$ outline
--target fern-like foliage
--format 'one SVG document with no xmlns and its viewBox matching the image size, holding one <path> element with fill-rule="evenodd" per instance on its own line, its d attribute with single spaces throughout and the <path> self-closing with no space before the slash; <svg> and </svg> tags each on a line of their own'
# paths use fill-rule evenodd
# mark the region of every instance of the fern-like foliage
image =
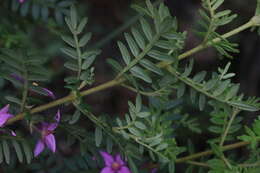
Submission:
<svg viewBox="0 0 260 173">
<path fill-rule="evenodd" d="M 74 0 L 47 0 L 48 2 L 47 4 L 45 0 L 29 1 L 31 0 L 23 2 L 25 3 L 20 3 L 16 0 L 9 1 L 12 11 L 16 12 L 16 11 L 20 13 L 21 16 L 26 16 L 30 14 L 34 20 L 38 20 L 40 19 L 47 22 L 52 13 L 54 14 L 54 17 L 57 23 L 62 24 L 64 23 L 64 16 L 65 16 L 69 13 L 69 9 L 68 9 L 74 2 Z"/>
<path fill-rule="evenodd" d="M 229 53 L 238 53 L 237 44 L 231 43 L 227 40 L 221 37 L 216 31 L 219 27 L 223 26 L 233 21 L 233 20 L 238 15 L 234 14 L 231 14 L 231 10 L 228 10 L 218 11 L 218 9 L 224 2 L 224 0 L 202 0 L 202 4 L 204 9 L 199 11 L 202 18 L 203 19 L 199 21 L 199 24 L 202 29 L 202 30 L 196 33 L 203 38 L 203 42 L 204 44 L 208 43 L 215 47 L 220 54 L 229 58 L 233 58 L 232 57 Z M 221 39 L 221 41 L 217 43 L 211 41 L 217 38 Z"/>
<path fill-rule="evenodd" d="M 209 80 L 205 80 L 207 74 L 206 70 L 198 73 L 192 77 L 190 77 L 193 67 L 194 63 L 192 59 L 189 64 L 185 68 L 184 72 L 180 72 L 172 67 L 168 68 L 169 72 L 177 78 L 171 82 L 176 85 L 177 91 L 177 97 L 182 97 L 187 89 L 189 89 L 190 97 L 192 102 L 195 103 L 196 99 L 198 99 L 199 107 L 200 110 L 203 110 L 208 102 L 207 103 L 207 99 L 212 100 L 229 105 L 240 110 L 252 111 L 256 111 L 260 109 L 259 99 L 252 97 L 245 99 L 243 94 L 238 94 L 239 89 L 239 85 L 231 82 L 231 78 L 236 74 L 227 72 L 230 66 L 230 63 L 227 64 L 224 69 L 219 68 L 217 73 L 213 73 Z"/>
<path fill-rule="evenodd" d="M 207 129 L 211 132 L 219 136 L 220 138 L 224 134 L 230 120 L 233 114 L 236 113 L 236 110 L 233 110 L 232 107 L 229 106 L 224 104 L 218 104 L 214 102 L 209 103 L 214 107 L 214 110 L 209 114 L 211 115 L 210 122 L 214 125 L 209 125 L 211 126 Z M 234 120 L 232 120 L 232 123 L 229 129 L 226 137 L 225 140 L 226 141 L 234 140 L 234 134 L 240 130 L 242 126 L 241 125 L 241 121 L 244 119 L 240 116 L 235 116 Z M 220 142 L 219 138 L 214 139 L 210 140 L 210 142 Z"/>
<path fill-rule="evenodd" d="M 26 51 L 19 49 L 15 51 L 13 50 L 5 49 L 1 49 L 0 52 L 0 61 L 2 61 L 1 68 L 0 76 L 13 83 L 15 87 L 21 88 L 23 90 L 31 90 L 35 92 L 43 95 L 47 95 L 42 88 L 35 85 L 33 84 L 36 82 L 41 82 L 49 80 L 50 72 L 42 65 L 46 62 L 46 58 L 42 56 L 40 56 L 35 52 L 30 51 Z M 19 98 L 12 96 L 7 96 L 6 99 L 10 101 L 19 105 L 21 105 L 23 101 Z"/>
<path fill-rule="evenodd" d="M 88 43 L 91 38 L 91 33 L 87 33 L 83 34 L 83 31 L 87 23 L 88 19 L 84 17 L 80 22 L 77 16 L 76 10 L 74 6 L 71 6 L 70 15 L 70 17 L 66 17 L 65 19 L 66 23 L 70 30 L 71 34 L 70 36 L 61 36 L 64 41 L 68 46 L 64 48 L 61 49 L 63 53 L 65 53 L 69 58 L 69 60 L 63 65 L 70 70 L 77 73 L 77 75 L 75 76 L 68 77 L 64 80 L 70 85 L 74 85 L 73 88 L 76 89 L 80 89 L 84 87 L 85 85 L 94 83 L 93 82 L 94 74 L 94 67 L 91 67 L 96 57 L 100 54 L 100 50 L 93 50 L 89 51 L 85 49 L 86 44 Z"/>
<path fill-rule="evenodd" d="M 32 150 L 30 145 L 23 139 L 19 137 L 15 137 L 3 136 L 0 139 L 0 162 L 1 164 L 5 163 L 9 164 L 15 159 L 16 161 L 16 159 L 21 163 L 25 163 L 30 164 L 33 158 Z"/>
<path fill-rule="evenodd" d="M 164 61 L 173 61 L 177 54 L 177 53 L 183 46 L 185 35 L 185 33 L 178 33 L 177 30 L 176 20 L 171 16 L 169 10 L 164 4 L 160 4 L 158 8 L 153 6 L 149 0 L 146 1 L 147 9 L 138 6 L 134 6 L 137 11 L 149 18 L 144 18 L 144 17 L 139 20 L 141 29 L 137 29 L 136 27 L 131 27 L 131 33 L 126 33 L 124 34 L 127 44 L 126 45 L 120 41 L 118 42 L 118 46 L 122 55 L 124 62 L 126 66 L 122 67 L 120 64 L 113 60 L 109 60 L 109 62 L 119 73 L 117 76 L 117 78 L 124 76 L 128 79 L 134 83 L 134 78 L 130 77 L 133 76 L 138 79 L 140 79 L 148 83 L 152 83 L 152 75 L 153 74 L 163 76 L 163 71 L 155 65 L 157 62 Z M 148 22 L 151 20 L 153 21 L 153 26 Z M 149 72 L 153 72 L 150 75 Z"/>
<path fill-rule="evenodd" d="M 163 117 L 161 114 L 153 115 L 149 112 L 144 111 L 142 108 L 142 101 L 140 95 L 137 95 L 135 106 L 132 102 L 129 102 L 129 114 L 125 114 L 125 121 L 118 119 L 117 120 L 118 127 L 112 128 L 117 132 L 124 136 L 125 139 L 133 139 L 143 147 L 147 148 L 149 152 L 151 158 L 155 159 L 155 153 L 164 162 L 168 162 L 174 158 L 175 160 L 177 155 L 184 151 L 183 148 L 177 146 L 177 144 L 174 138 L 172 138 L 173 131 L 172 124 L 173 122 L 166 118 L 169 115 L 165 114 Z"/>
</svg>

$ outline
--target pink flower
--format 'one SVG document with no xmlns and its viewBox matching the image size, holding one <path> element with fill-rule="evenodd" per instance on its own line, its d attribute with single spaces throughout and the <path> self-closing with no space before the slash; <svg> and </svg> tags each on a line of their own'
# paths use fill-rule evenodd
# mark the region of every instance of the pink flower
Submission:
<svg viewBox="0 0 260 173">
<path fill-rule="evenodd" d="M 4 125 L 8 120 L 9 119 L 13 117 L 13 115 L 9 113 L 8 114 L 9 106 L 10 105 L 6 105 L 5 107 L 0 110 L 0 127 L 3 127 Z"/>
<path fill-rule="evenodd" d="M 20 3 L 22 3 L 26 0 L 19 0 Z"/>
<path fill-rule="evenodd" d="M 57 151 L 56 150 L 56 142 L 54 134 L 53 136 L 54 131 L 57 127 L 60 120 L 60 112 L 59 109 L 55 117 L 56 122 L 48 124 L 49 123 L 42 123 L 41 128 L 39 129 L 41 133 L 41 139 L 39 139 L 34 150 L 34 155 L 35 157 L 39 155 L 44 149 L 46 147 L 48 148 L 53 152 Z"/>
<path fill-rule="evenodd" d="M 128 167 L 127 167 L 125 162 L 122 160 L 120 155 L 118 154 L 114 157 L 106 152 L 100 152 L 100 153 L 102 156 L 104 160 L 106 167 L 103 168 L 100 173 L 131 173 L 131 172 Z"/>
<path fill-rule="evenodd" d="M 43 94 L 53 99 L 57 99 L 56 98 L 53 92 L 50 90 L 49 89 L 38 86 L 38 84 L 34 82 L 33 85 L 38 87 L 39 88 L 46 94 Z M 19 75 L 15 74 L 17 73 L 14 73 L 10 74 L 11 77 L 19 82 L 23 84 L 25 82 L 24 78 Z"/>
</svg>

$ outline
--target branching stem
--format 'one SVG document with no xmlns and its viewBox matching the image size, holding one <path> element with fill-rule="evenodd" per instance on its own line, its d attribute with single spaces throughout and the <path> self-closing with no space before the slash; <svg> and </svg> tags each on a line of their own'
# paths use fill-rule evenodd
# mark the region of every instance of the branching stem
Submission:
<svg viewBox="0 0 260 173">
<path fill-rule="evenodd" d="M 220 144 L 218 145 L 223 146 L 224 143 L 229 131 L 232 124 L 236 116 L 240 111 L 236 109 L 234 110 L 233 111 L 233 112 L 226 128 L 225 129 L 225 130 L 221 138 Z"/>
<path fill-rule="evenodd" d="M 121 78 L 117 78 L 119 79 L 109 81 L 103 84 L 97 86 L 93 88 L 87 89 L 81 92 L 81 96 L 86 96 L 97 92 L 103 90 L 116 86 L 124 82 L 127 79 Z M 37 113 L 56 106 L 63 104 L 67 102 L 70 102 L 76 99 L 74 95 L 70 94 L 67 96 L 59 99 L 49 103 L 37 107 L 32 109 L 30 112 L 32 114 Z M 260 20 L 260 16 L 254 16 L 250 21 L 231 31 L 223 35 L 222 34 L 222 38 L 227 38 L 239 33 L 251 27 L 259 25 L 258 20 Z M 202 45 L 202 44 L 178 56 L 179 59 L 181 60 L 206 48 L 210 46 L 212 41 L 213 42 L 215 43 L 221 41 L 221 39 L 220 38 L 216 38 L 206 44 L 207 45 Z M 24 118 L 24 113 L 21 113 L 8 120 L 7 124 L 11 124 Z M 164 68 L 172 64 L 174 62 L 162 62 L 157 64 L 158 67 L 163 68 Z"/>
</svg>

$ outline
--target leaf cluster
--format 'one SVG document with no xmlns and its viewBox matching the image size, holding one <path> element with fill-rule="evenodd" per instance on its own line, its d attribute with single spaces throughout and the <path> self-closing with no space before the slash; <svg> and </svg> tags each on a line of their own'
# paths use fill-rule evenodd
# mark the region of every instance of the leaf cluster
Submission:
<svg viewBox="0 0 260 173">
<path fill-rule="evenodd" d="M 76 10 L 74 6 L 72 6 L 70 10 L 70 16 L 65 18 L 66 23 L 71 33 L 71 35 L 63 35 L 62 37 L 63 41 L 67 44 L 67 46 L 61 49 L 63 53 L 67 55 L 69 59 L 68 60 L 64 65 L 66 68 L 72 71 L 77 73 L 77 76 L 72 76 L 65 78 L 65 81 L 70 85 L 74 85 L 76 84 L 77 89 L 83 88 L 85 85 L 94 83 L 93 82 L 94 74 L 94 67 L 91 67 L 96 57 L 100 54 L 100 50 L 86 50 L 85 48 L 87 44 L 91 38 L 91 33 L 83 33 L 88 20 L 87 18 L 83 18 L 83 19 L 79 21 Z"/>
<path fill-rule="evenodd" d="M 228 10 L 218 11 L 219 7 L 224 3 L 224 0 L 202 0 L 202 4 L 204 9 L 199 10 L 199 12 L 202 18 L 199 22 L 201 29 L 200 31 L 196 32 L 199 36 L 203 38 L 203 42 L 205 45 L 208 41 L 213 47 L 217 48 L 216 49 L 220 54 L 229 58 L 233 57 L 229 54 L 232 53 L 236 53 L 240 52 L 236 48 L 238 45 L 234 43 L 230 43 L 229 41 L 222 37 L 215 31 L 220 27 L 226 25 L 233 21 L 233 19 L 237 17 L 237 15 L 235 14 L 231 14 L 231 10 Z M 221 39 L 221 41 L 217 43 L 212 42 L 212 40 L 216 39 L 217 38 Z"/>
</svg>

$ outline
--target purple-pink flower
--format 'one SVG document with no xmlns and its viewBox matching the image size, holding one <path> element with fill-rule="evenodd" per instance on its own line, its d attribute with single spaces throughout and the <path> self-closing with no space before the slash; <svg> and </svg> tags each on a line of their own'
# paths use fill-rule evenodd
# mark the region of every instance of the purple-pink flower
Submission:
<svg viewBox="0 0 260 173">
<path fill-rule="evenodd" d="M 42 123 L 40 128 L 39 129 L 39 130 L 41 134 L 41 139 L 39 139 L 34 150 L 34 155 L 35 157 L 39 155 L 44 149 L 46 147 L 48 148 L 53 152 L 57 151 L 56 150 L 56 142 L 54 134 L 53 136 L 54 131 L 57 127 L 60 120 L 60 112 L 58 109 L 57 115 L 56 113 L 55 120 L 57 122 L 51 123 Z"/>
<path fill-rule="evenodd" d="M 100 173 L 131 173 L 130 169 L 126 166 L 126 163 L 122 160 L 120 155 L 118 154 L 114 157 L 108 153 L 106 152 L 102 152 L 101 150 L 100 154 L 101 154 L 103 158 L 105 163 L 105 167 L 102 169 Z"/>
<path fill-rule="evenodd" d="M 46 94 L 43 94 L 53 99 L 57 99 L 56 98 L 53 92 L 50 90 L 46 88 L 40 87 L 37 83 L 33 82 L 33 85 L 38 87 L 39 88 Z M 15 73 L 13 73 L 9 75 L 11 76 L 11 77 L 16 80 L 23 84 L 25 82 L 24 78 L 19 75 Z"/>
<path fill-rule="evenodd" d="M 19 0 L 20 3 L 22 3 L 26 0 Z"/>
<path fill-rule="evenodd" d="M 52 98 L 53 99 L 55 99 L 56 98 L 53 92 L 46 88 L 42 88 L 42 89 L 47 95 L 48 96 Z"/>
<path fill-rule="evenodd" d="M 3 127 L 4 125 L 8 120 L 9 119 L 13 117 L 13 115 L 9 113 L 8 114 L 9 108 L 9 104 L 7 105 L 0 110 L 0 127 Z"/>
</svg>

